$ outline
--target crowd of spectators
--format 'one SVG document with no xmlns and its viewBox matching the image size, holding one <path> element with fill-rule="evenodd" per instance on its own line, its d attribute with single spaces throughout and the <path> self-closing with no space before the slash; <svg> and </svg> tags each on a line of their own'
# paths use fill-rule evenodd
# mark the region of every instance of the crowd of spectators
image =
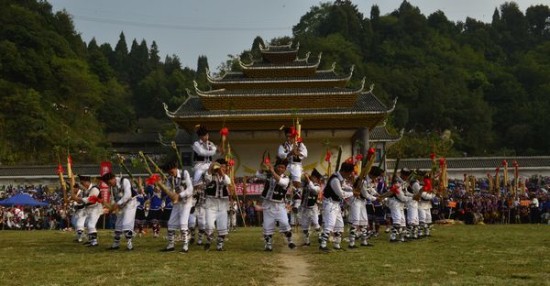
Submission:
<svg viewBox="0 0 550 286">
<path fill-rule="evenodd" d="M 74 211 L 71 206 L 65 207 L 63 203 L 64 199 L 62 190 L 49 188 L 48 186 L 38 185 L 37 186 L 31 185 L 21 186 L 8 185 L 6 186 L 0 186 L 0 201 L 21 193 L 28 194 L 36 201 L 48 203 L 48 205 L 43 207 L 15 206 L 8 207 L 0 206 L 0 230 L 8 229 L 21 230 L 71 230 L 72 224 L 72 215 Z M 110 217 L 106 217 L 106 222 L 101 221 L 103 227 L 109 228 L 114 219 Z"/>
<path fill-rule="evenodd" d="M 447 192 L 440 197 L 434 198 L 432 213 L 435 221 L 448 219 L 461 220 L 468 224 L 484 223 L 495 224 L 541 223 L 550 224 L 550 195 L 548 189 L 550 185 L 550 177 L 543 178 L 538 177 L 531 179 L 526 179 L 520 188 L 514 192 L 502 187 L 499 192 L 489 191 L 487 180 L 477 180 L 475 189 L 467 188 L 462 180 L 449 180 Z M 19 193 L 29 194 L 35 200 L 48 203 L 47 207 L 25 207 L 21 206 L 5 207 L 0 206 L 0 229 L 9 229 L 32 230 L 36 229 L 65 230 L 70 230 L 71 226 L 72 208 L 63 206 L 63 192 L 59 189 L 52 189 L 42 185 L 34 186 L 0 186 L 0 201 Z M 237 211 L 239 225 L 243 225 L 243 218 L 247 226 L 261 226 L 262 218 L 261 198 L 252 195 L 244 200 L 240 199 L 240 206 Z M 111 214 L 100 220 L 99 228 L 110 228 L 115 218 Z"/>
<path fill-rule="evenodd" d="M 513 224 L 526 223 L 541 223 L 550 224 L 550 195 L 549 191 L 550 181 L 550 177 L 535 177 L 523 180 L 517 185 L 520 187 L 504 186 L 499 188 L 499 191 L 489 190 L 489 184 L 487 179 L 480 179 L 476 181 L 476 186 L 472 191 L 472 187 L 466 187 L 463 181 L 459 180 L 450 180 L 447 192 L 442 199 L 436 201 L 434 209 L 439 219 L 451 218 L 463 221 L 468 224 L 474 224 L 482 222 L 491 224 L 498 223 L 509 223 Z"/>
</svg>

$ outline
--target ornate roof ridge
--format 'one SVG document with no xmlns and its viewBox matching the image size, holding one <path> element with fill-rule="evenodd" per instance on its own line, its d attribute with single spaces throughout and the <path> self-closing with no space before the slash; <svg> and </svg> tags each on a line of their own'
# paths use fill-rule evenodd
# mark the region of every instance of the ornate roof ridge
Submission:
<svg viewBox="0 0 550 286">
<path fill-rule="evenodd" d="M 244 77 L 244 73 L 240 71 L 236 72 L 232 71 L 226 73 L 222 76 L 215 76 L 211 75 L 209 69 L 206 69 L 206 73 L 207 79 L 210 83 L 221 83 L 219 82 L 229 83 L 233 82 L 237 83 L 244 82 L 265 83 L 281 81 L 292 82 L 300 82 L 305 81 L 309 82 L 320 81 L 327 81 L 325 82 L 346 80 L 348 81 L 352 78 L 354 70 L 354 65 L 352 65 L 347 75 L 336 75 L 335 70 L 336 63 L 334 62 L 331 69 L 323 70 L 319 70 L 315 71 L 315 74 L 313 77 L 301 77 L 293 76 L 272 78 L 248 77 Z M 315 75 L 321 75 L 319 74 L 331 74 L 335 76 L 334 78 L 315 78 Z M 233 79 L 227 79 L 226 76 L 230 75 L 237 75 L 237 78 Z"/>
<path fill-rule="evenodd" d="M 365 114 L 387 114 L 392 112 L 395 107 L 395 103 L 391 108 L 389 108 L 378 100 L 372 93 L 362 92 L 359 96 L 358 101 L 353 107 L 331 108 L 333 107 L 325 108 L 303 109 L 296 110 L 291 108 L 285 109 L 265 109 L 243 110 L 239 109 L 229 110 L 218 110 L 210 113 L 209 117 L 224 117 L 223 112 L 229 112 L 238 117 L 243 116 L 247 117 L 251 115 L 247 113 L 254 113 L 259 117 L 278 115 L 294 114 L 298 113 L 298 115 L 303 114 L 317 113 L 331 115 L 344 115 L 364 113 Z M 178 115 L 186 117 L 196 115 L 189 114 L 189 110 L 182 110 L 180 115 L 180 109 L 184 108 L 188 101 L 198 101 L 199 105 L 195 105 L 192 107 L 193 112 L 200 112 L 204 107 L 202 106 L 200 97 L 196 96 L 191 96 L 174 112 L 167 112 L 167 115 L 172 118 Z M 366 110 L 360 101 L 374 100 L 381 109 L 370 110 Z M 167 110 L 167 106 L 165 104 L 165 110 Z"/>
<path fill-rule="evenodd" d="M 186 93 L 187 91 L 188 96 L 182 104 L 174 111 L 173 112 L 169 111 L 168 106 L 165 102 L 162 103 L 165 111 L 165 114 L 170 118 L 174 118 L 180 110 L 181 109 L 191 100 L 195 98 L 199 99 L 200 98 L 196 95 L 191 94 L 191 92 L 190 90 L 186 88 Z"/>
<path fill-rule="evenodd" d="M 382 124 L 377 126 L 372 129 L 369 136 L 370 136 L 372 141 L 375 142 L 396 142 L 401 140 L 404 134 L 404 129 L 400 130 L 399 134 L 390 134 L 387 129 L 386 126 L 386 120 L 384 120 Z"/>
<path fill-rule="evenodd" d="M 277 64 L 267 63 L 264 65 L 259 66 L 255 66 L 255 63 L 263 63 L 263 61 L 257 61 L 252 59 L 252 63 L 244 63 L 239 57 L 239 66 L 244 70 L 256 70 L 275 69 L 273 70 L 282 69 L 304 69 L 317 68 L 320 64 L 322 57 L 322 52 L 318 54 L 317 62 L 311 63 L 307 60 L 309 57 L 305 60 L 303 65 L 295 65 Z M 297 59 L 290 63 L 297 63 L 298 61 Z"/>
<path fill-rule="evenodd" d="M 264 44 L 260 43 L 259 48 L 262 53 L 282 53 L 295 52 L 299 50 L 300 45 L 299 41 L 293 51 L 292 46 L 293 42 L 291 41 L 286 45 L 273 45 L 269 44 L 264 46 Z M 279 51 L 275 51 L 271 50 L 272 48 L 277 50 Z M 286 49 L 288 50 L 283 50 Z"/>
</svg>

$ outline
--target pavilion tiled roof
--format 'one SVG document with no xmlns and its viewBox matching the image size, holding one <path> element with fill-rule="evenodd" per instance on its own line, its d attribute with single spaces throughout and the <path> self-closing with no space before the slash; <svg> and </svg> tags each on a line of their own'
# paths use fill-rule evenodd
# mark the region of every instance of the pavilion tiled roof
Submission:
<svg viewBox="0 0 550 286">
<path fill-rule="evenodd" d="M 323 108 L 296 109 L 281 104 L 279 109 L 269 110 L 265 109 L 257 110 L 253 109 L 245 110 L 241 109 L 209 110 L 205 108 L 200 98 L 191 95 L 175 112 L 170 112 L 165 107 L 167 115 L 182 127 L 192 134 L 196 122 L 201 122 L 212 128 L 221 128 L 224 122 L 232 130 L 272 130 L 280 127 L 281 118 L 294 118 L 298 117 L 303 119 L 302 124 L 302 129 L 361 128 L 367 127 L 373 128 L 386 118 L 387 114 L 391 113 L 395 107 L 396 99 L 393 103 L 393 106 L 389 108 L 370 92 L 362 92 L 351 107 L 339 107 L 327 105 Z"/>
<path fill-rule="evenodd" d="M 298 44 L 295 48 L 290 44 L 282 46 L 260 46 L 263 61 L 252 60 L 250 64 L 241 64 L 242 72 L 230 72 L 219 78 L 207 76 L 213 88 L 208 91 L 201 91 L 195 83 L 196 96 L 190 94 L 186 101 L 174 112 L 168 111 L 165 104 L 166 115 L 173 121 L 188 132 L 193 134 L 196 123 L 204 124 L 213 129 L 220 129 L 224 127 L 237 131 L 276 130 L 280 127 L 282 121 L 300 118 L 302 130 L 328 130 L 332 129 L 355 130 L 365 128 L 372 129 L 386 118 L 395 109 L 396 99 L 389 108 L 372 94 L 373 87 L 368 91 L 364 91 L 365 79 L 361 83 L 361 87 L 357 89 L 346 88 L 351 76 L 339 77 L 334 72 L 334 67 L 328 71 L 317 71 L 321 58 L 320 54 L 316 63 L 308 62 L 309 52 L 305 59 L 297 59 Z"/>
<path fill-rule="evenodd" d="M 293 49 L 292 42 L 287 45 L 281 45 L 273 46 L 269 45 L 266 47 L 260 44 L 259 47 L 263 57 L 267 62 L 276 63 L 283 63 L 293 61 L 297 56 L 299 48 L 299 43 Z"/>
<path fill-rule="evenodd" d="M 402 134 L 390 134 L 385 126 L 385 125 L 381 126 L 376 126 L 374 129 L 370 130 L 369 137 L 369 141 L 374 142 L 394 142 L 398 141 L 402 138 Z"/>
<path fill-rule="evenodd" d="M 313 76 L 320 64 L 320 59 L 316 63 L 302 62 L 298 61 L 280 62 L 273 63 L 259 62 L 253 62 L 252 64 L 248 65 L 240 61 L 239 63 L 242 70 L 244 74 L 248 77 L 306 77 Z"/>
<path fill-rule="evenodd" d="M 269 45 L 265 46 L 261 44 L 259 46 L 260 51 L 264 53 L 273 52 L 297 52 L 299 49 L 300 44 L 298 43 L 294 48 L 292 47 L 293 43 L 294 42 L 289 42 L 288 44 L 284 45 Z"/>
<path fill-rule="evenodd" d="M 363 80 L 360 87 L 356 89 L 342 88 L 338 87 L 316 88 L 290 88 L 284 87 L 280 88 L 246 89 L 222 89 L 207 91 L 201 91 L 195 83 L 195 89 L 197 94 L 201 99 L 206 110 L 236 109 L 238 110 L 249 109 L 278 109 L 282 106 L 291 106 L 295 109 L 309 109 L 322 108 L 327 106 L 336 107 L 352 107 L 357 100 L 358 95 L 363 91 L 365 81 Z"/>
<path fill-rule="evenodd" d="M 329 70 L 319 70 L 309 77 L 295 76 L 275 77 L 253 78 L 248 77 L 242 72 L 229 72 L 219 77 L 211 76 L 207 71 L 207 78 L 209 83 L 213 89 L 246 89 L 269 88 L 279 87 L 279 86 L 283 85 L 287 88 L 303 88 L 307 87 L 311 88 L 330 87 L 345 87 L 351 78 L 353 71 L 353 65 L 348 75 L 339 75 L 335 73 L 333 65 L 333 68 Z"/>
</svg>

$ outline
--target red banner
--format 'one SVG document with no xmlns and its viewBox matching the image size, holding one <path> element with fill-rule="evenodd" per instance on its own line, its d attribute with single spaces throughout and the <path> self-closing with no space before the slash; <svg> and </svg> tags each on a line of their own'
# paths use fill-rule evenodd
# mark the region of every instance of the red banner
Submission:
<svg viewBox="0 0 550 286">
<path fill-rule="evenodd" d="M 246 195 L 261 195 L 264 185 L 262 184 L 246 184 Z M 235 188 L 236 186 L 236 194 L 239 195 L 243 195 L 243 184 L 241 183 L 236 183 Z"/>
<path fill-rule="evenodd" d="M 105 182 L 101 181 L 99 185 L 101 194 L 104 201 L 110 203 L 111 197 L 110 199 L 110 194 L 108 185 Z M 112 171 L 112 166 L 111 162 L 105 161 L 100 163 L 100 176 L 104 176 L 103 175 Z"/>
</svg>

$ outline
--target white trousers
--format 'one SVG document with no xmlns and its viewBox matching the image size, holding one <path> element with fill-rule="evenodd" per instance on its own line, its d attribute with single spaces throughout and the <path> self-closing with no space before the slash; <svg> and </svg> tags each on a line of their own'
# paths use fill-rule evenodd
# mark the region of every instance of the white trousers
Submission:
<svg viewBox="0 0 550 286">
<path fill-rule="evenodd" d="M 419 222 L 422 223 L 432 224 L 432 219 L 431 210 L 429 209 L 419 209 L 418 212 Z"/>
<path fill-rule="evenodd" d="M 75 224 L 75 228 L 77 231 L 79 230 L 83 231 L 85 226 L 86 218 L 87 220 L 87 215 L 86 208 L 81 208 L 83 209 L 77 209 L 74 215 L 76 219 Z"/>
<path fill-rule="evenodd" d="M 189 200 L 181 201 L 173 205 L 173 208 L 168 221 L 167 226 L 168 230 L 188 230 L 189 226 L 189 221 L 190 211 L 192 207 L 192 199 L 187 199 Z"/>
<path fill-rule="evenodd" d="M 138 204 L 136 198 L 129 200 L 123 208 L 119 210 L 116 221 L 115 226 L 115 231 L 120 231 L 120 232 L 128 230 L 133 230 L 135 223 L 135 215 Z"/>
<path fill-rule="evenodd" d="M 209 169 L 211 163 L 209 162 L 197 162 L 194 167 L 193 170 L 193 185 L 197 185 L 202 179 L 203 174 Z"/>
<path fill-rule="evenodd" d="M 324 224 L 323 225 L 323 232 L 328 234 L 332 232 L 344 232 L 344 224 L 341 210 L 340 206 L 340 202 L 331 200 L 332 199 L 324 198 L 322 206 L 322 215 Z"/>
<path fill-rule="evenodd" d="M 407 224 L 411 226 L 417 226 L 419 223 L 419 218 L 418 201 L 414 200 L 411 200 L 407 202 Z"/>
<path fill-rule="evenodd" d="M 303 171 L 303 167 L 301 162 L 299 163 L 292 163 L 288 164 L 287 168 L 290 174 L 290 178 L 292 182 L 301 182 L 301 178 Z"/>
<path fill-rule="evenodd" d="M 368 226 L 368 216 L 366 206 L 366 201 L 362 199 L 358 198 L 352 198 L 350 205 L 349 222 L 352 226 Z"/>
<path fill-rule="evenodd" d="M 86 226 L 89 234 L 98 232 L 97 231 L 96 226 L 97 226 L 97 222 L 99 218 L 102 214 L 103 212 L 103 208 L 102 204 L 98 203 L 97 203 L 87 207 L 86 210 L 88 218 L 87 221 Z"/>
<path fill-rule="evenodd" d="M 267 200 L 264 200 L 262 204 L 263 210 L 263 235 L 273 235 L 275 232 L 276 222 L 279 222 L 279 232 L 287 232 L 291 230 L 291 227 L 289 223 L 286 208 L 285 202 L 275 202 Z"/>
<path fill-rule="evenodd" d="M 229 198 L 223 198 L 207 197 L 205 205 L 206 212 L 205 216 L 206 220 L 206 234 L 211 235 L 214 231 L 216 228 L 219 236 L 228 234 L 228 218 Z"/>
<path fill-rule="evenodd" d="M 390 198 L 388 207 L 389 207 L 391 213 L 391 217 L 393 222 L 393 225 L 398 225 L 402 227 L 406 227 L 406 221 L 404 213 L 404 203 L 394 198 Z"/>
<path fill-rule="evenodd" d="M 313 226 L 315 230 L 320 228 L 319 221 L 319 213 L 318 208 L 316 205 L 312 207 L 303 207 L 299 208 L 300 216 L 300 224 L 302 228 L 302 230 L 309 230 L 309 226 Z"/>
</svg>

